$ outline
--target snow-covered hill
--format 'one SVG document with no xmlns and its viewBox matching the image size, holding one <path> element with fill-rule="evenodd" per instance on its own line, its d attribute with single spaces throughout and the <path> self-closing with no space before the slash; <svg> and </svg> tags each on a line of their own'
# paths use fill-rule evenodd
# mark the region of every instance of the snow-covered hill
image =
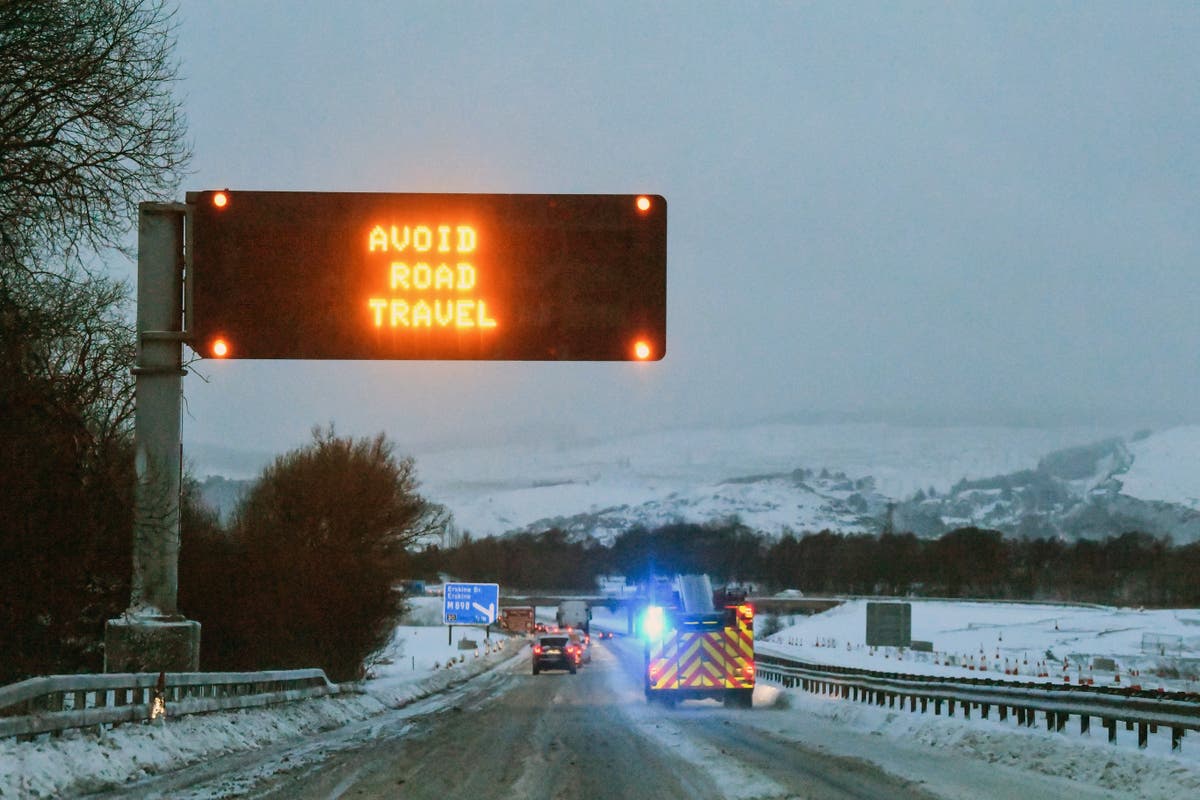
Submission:
<svg viewBox="0 0 1200 800">
<path fill-rule="evenodd" d="M 556 527 L 604 541 L 635 525 L 651 527 L 677 522 L 704 523 L 737 519 L 754 529 L 775 535 L 813 530 L 878 531 L 885 523 L 891 506 L 893 528 L 931 536 L 964 524 L 996 528 L 1014 535 L 1101 537 L 1136 529 L 1185 541 L 1200 541 L 1200 425 L 1121 437 L 1091 429 L 913 428 L 882 425 L 773 425 L 721 429 L 677 430 L 574 445 L 525 445 L 415 453 L 424 494 L 452 510 L 458 527 L 479 536 Z"/>
<path fill-rule="evenodd" d="M 1141 433 L 1128 441 L 1116 438 L 1055 451 L 1040 459 L 1034 468 L 977 480 L 962 480 L 945 493 L 918 494 L 895 507 L 894 527 L 933 536 L 956 526 L 973 525 L 998 529 L 1010 534 L 1033 537 L 1098 538 L 1134 530 L 1171 537 L 1178 542 L 1200 541 L 1200 427 L 1182 427 L 1158 433 Z"/>
<path fill-rule="evenodd" d="M 877 530 L 890 500 L 906 498 L 921 490 L 948 491 L 956 481 L 1028 468 L 1049 451 L 1100 436 L 1098 431 L 997 428 L 912 428 L 878 424 L 832 425 L 775 424 L 741 427 L 675 430 L 570 446 L 528 445 L 417 454 L 418 468 L 428 496 L 450 507 L 459 526 L 477 535 L 495 535 L 516 530 L 540 530 L 554 525 L 604 540 L 633 525 L 654 526 L 678 521 L 701 523 L 738 517 L 744 524 L 771 534 L 829 528 L 846 531 Z"/>
</svg>

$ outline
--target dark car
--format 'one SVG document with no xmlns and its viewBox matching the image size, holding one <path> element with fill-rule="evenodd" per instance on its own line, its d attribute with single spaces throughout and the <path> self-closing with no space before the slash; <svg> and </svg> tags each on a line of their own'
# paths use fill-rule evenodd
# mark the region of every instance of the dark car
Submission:
<svg viewBox="0 0 1200 800">
<path fill-rule="evenodd" d="M 565 669 L 574 675 L 576 671 L 577 658 L 574 646 L 566 634 L 556 633 L 538 634 L 534 642 L 532 653 L 532 672 L 536 675 L 543 669 Z"/>
</svg>

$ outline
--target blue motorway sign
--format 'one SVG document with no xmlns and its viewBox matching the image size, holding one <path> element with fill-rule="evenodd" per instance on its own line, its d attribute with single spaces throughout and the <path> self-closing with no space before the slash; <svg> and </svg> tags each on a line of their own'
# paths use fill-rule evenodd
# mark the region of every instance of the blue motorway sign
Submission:
<svg viewBox="0 0 1200 800">
<path fill-rule="evenodd" d="M 499 610 L 499 585 L 494 583 L 483 584 L 479 583 L 446 583 L 444 589 L 443 622 L 449 625 L 489 625 L 496 620 Z"/>
</svg>

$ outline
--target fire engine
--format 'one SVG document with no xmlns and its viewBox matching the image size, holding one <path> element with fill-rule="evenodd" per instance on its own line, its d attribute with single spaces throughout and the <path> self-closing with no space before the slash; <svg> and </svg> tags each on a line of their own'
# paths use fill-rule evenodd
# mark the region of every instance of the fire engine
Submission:
<svg viewBox="0 0 1200 800">
<path fill-rule="evenodd" d="M 745 593 L 728 590 L 713 592 L 707 576 L 681 576 L 675 580 L 678 588 L 669 599 L 655 596 L 641 618 L 640 633 L 644 643 L 645 691 L 648 702 L 661 702 L 669 707 L 684 699 L 720 698 L 727 707 L 751 708 L 755 674 L 752 606 L 745 602 Z"/>
</svg>

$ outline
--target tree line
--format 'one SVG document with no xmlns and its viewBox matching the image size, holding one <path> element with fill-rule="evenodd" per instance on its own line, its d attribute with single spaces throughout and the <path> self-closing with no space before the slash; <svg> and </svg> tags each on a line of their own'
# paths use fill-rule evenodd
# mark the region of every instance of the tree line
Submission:
<svg viewBox="0 0 1200 800">
<path fill-rule="evenodd" d="M 174 5 L 161 0 L 3 0 L 0 8 L 0 685 L 34 675 L 101 671 L 105 621 L 120 616 L 130 602 L 135 464 L 132 424 L 135 340 L 129 284 L 113 276 L 129 264 L 131 234 L 141 201 L 173 201 L 190 156 L 177 84 Z M 323 666 L 336 681 L 360 676 L 365 663 L 389 638 L 402 600 L 392 588 L 405 572 L 408 544 L 427 532 L 440 532 L 444 516 L 417 494 L 413 462 L 397 457 L 383 436 L 359 440 L 337 437 L 331 429 L 270 465 L 228 526 L 200 505 L 191 481 L 182 495 L 179 609 L 202 624 L 202 670 Z"/>
<path fill-rule="evenodd" d="M 129 285 L 112 276 L 112 261 L 128 261 L 125 251 L 139 201 L 170 200 L 188 159 L 184 119 L 172 89 L 178 77 L 173 53 L 172 12 L 157 0 L 83 0 L 73 3 L 18 0 L 0 3 L 0 644 L 0 682 L 32 674 L 99 670 L 104 619 L 118 615 L 128 602 L 134 468 L 132 435 L 134 330 L 129 317 Z"/>
<path fill-rule="evenodd" d="M 967 527 L 951 531 L 935 539 L 921 539 L 911 533 L 850 534 L 828 531 L 771 538 L 738 524 L 675 524 L 653 529 L 635 528 L 618 535 L 609 545 L 573 539 L 560 530 L 465 541 L 451 548 L 431 546 L 412 557 L 415 573 L 430 579 L 443 572 L 464 580 L 493 582 L 529 589 L 594 590 L 599 576 L 620 575 L 632 583 L 659 574 L 707 572 L 717 584 L 736 582 L 767 590 L 797 589 L 806 593 L 1047 600 L 1147 606 L 1195 606 L 1200 600 L 1200 543 L 1181 545 L 1137 531 L 1101 540 L 1008 539 L 999 531 Z"/>
</svg>

